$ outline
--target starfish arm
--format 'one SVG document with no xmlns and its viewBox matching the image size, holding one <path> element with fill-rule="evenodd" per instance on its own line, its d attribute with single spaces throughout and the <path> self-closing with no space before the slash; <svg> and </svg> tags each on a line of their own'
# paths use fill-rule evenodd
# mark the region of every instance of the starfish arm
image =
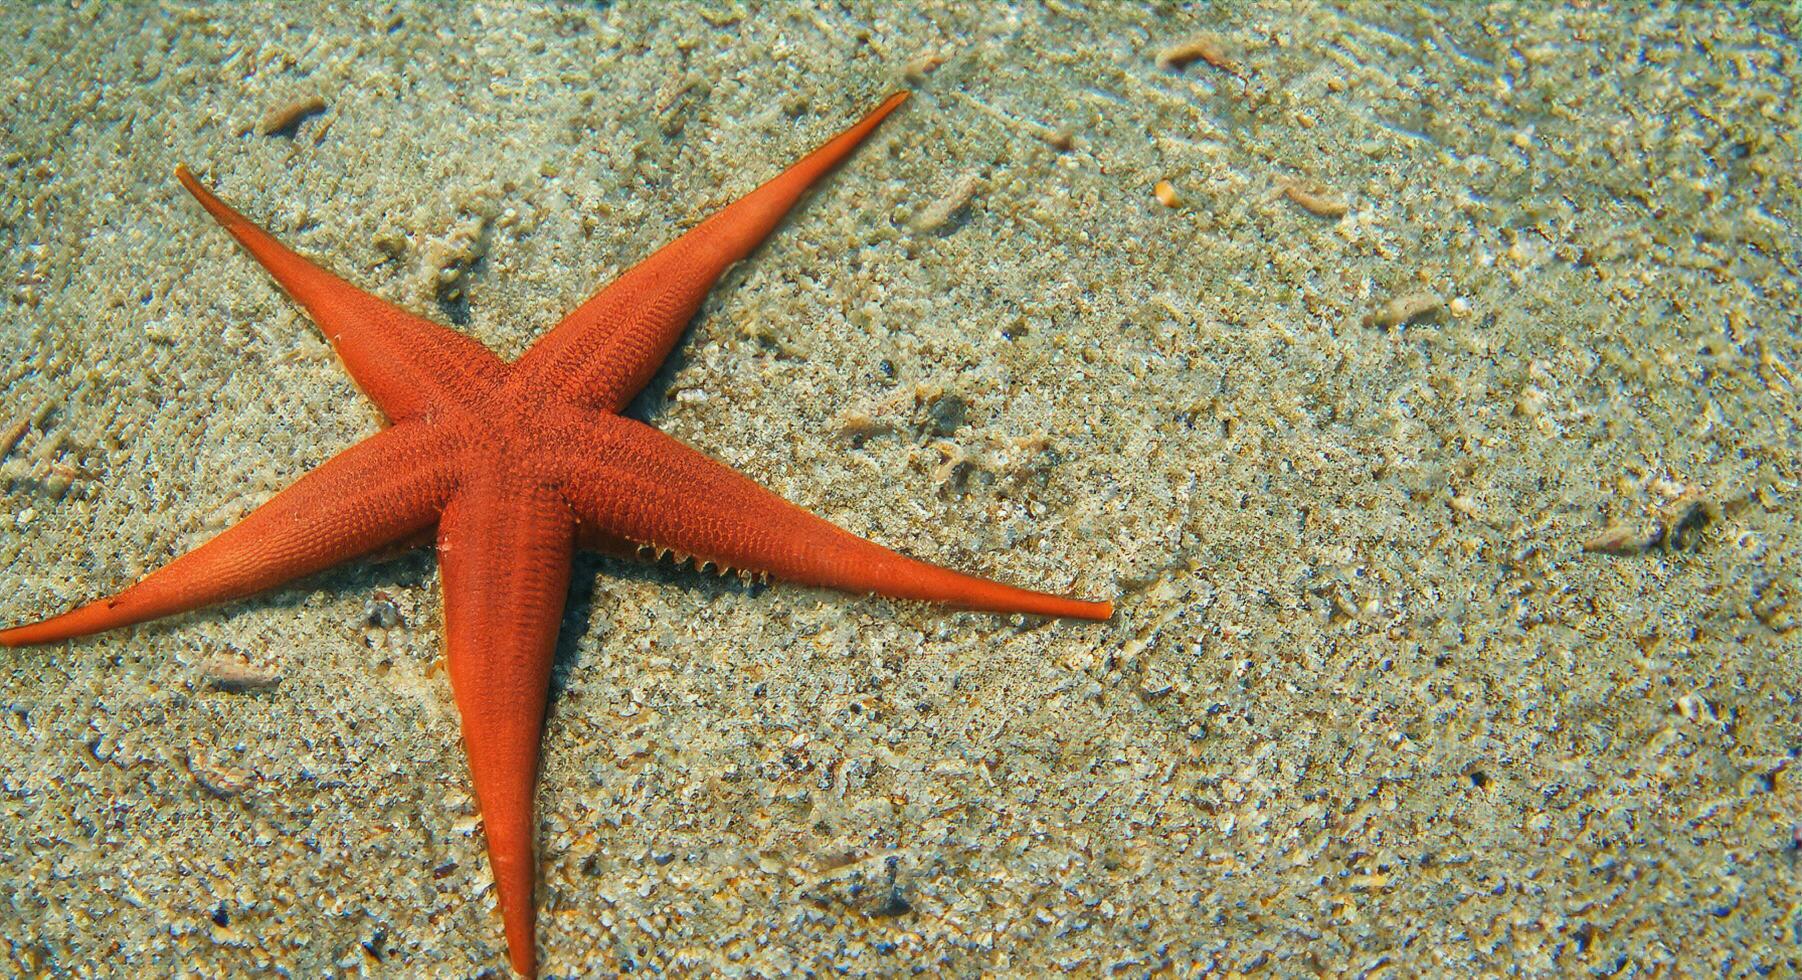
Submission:
<svg viewBox="0 0 1802 980">
<path fill-rule="evenodd" d="M 0 647 L 47 643 L 141 622 L 240 597 L 271 588 L 399 540 L 431 525 L 451 490 L 451 476 L 429 428 L 404 424 L 382 431 L 335 456 L 250 513 L 242 521 L 113 597 L 95 601 L 41 622 L 0 631 Z"/>
<path fill-rule="evenodd" d="M 1013 587 L 911 559 L 852 534 L 789 503 L 744 476 L 651 427 L 620 416 L 592 414 L 582 434 L 568 437 L 569 451 L 555 460 L 562 490 L 583 527 L 583 541 L 622 539 L 660 550 L 669 549 L 721 568 L 766 574 L 803 584 L 905 599 L 933 601 L 976 610 L 1096 620 L 1110 618 L 1113 604 L 1072 599 Z"/>
<path fill-rule="evenodd" d="M 183 165 L 176 168 L 177 179 L 229 233 L 238 240 L 290 295 L 308 311 L 359 386 L 393 422 L 467 402 L 469 393 L 491 391 L 507 371 L 501 360 L 473 339 L 414 315 L 361 290 L 288 249 L 260 227 L 218 199 Z"/>
<path fill-rule="evenodd" d="M 535 975 L 535 915 L 534 798 L 540 742 L 559 625 L 566 598 L 575 528 L 566 504 L 549 488 L 512 486 L 492 477 L 460 492 L 447 509 L 438 531 L 444 605 L 447 668 L 460 715 L 472 779 L 479 804 L 511 962 L 520 975 Z"/>
<path fill-rule="evenodd" d="M 656 372 L 717 280 L 731 264 L 744 258 L 772 232 L 805 190 L 836 166 L 909 96 L 904 92 L 893 95 L 857 123 L 772 179 L 716 213 L 617 278 L 547 333 L 520 361 L 520 381 L 585 406 L 615 411 L 631 400 Z"/>
</svg>

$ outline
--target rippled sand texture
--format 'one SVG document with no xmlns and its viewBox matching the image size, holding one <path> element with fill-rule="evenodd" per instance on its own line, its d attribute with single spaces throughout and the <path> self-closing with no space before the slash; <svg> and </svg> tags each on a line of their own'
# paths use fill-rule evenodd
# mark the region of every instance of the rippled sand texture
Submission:
<svg viewBox="0 0 1802 980">
<path fill-rule="evenodd" d="M 1316 971 L 1737 974 L 1782 966 L 1802 941 L 1798 463 L 1798 25 L 1779 9 L 1243 6 L 1172 14 L 1111 5 L 861 7 L 208 6 L 14 6 L 0 28 L 0 622 L 20 622 L 111 591 L 208 536 L 379 423 L 307 321 L 173 182 L 179 160 L 300 250 L 389 299 L 461 327 L 509 357 L 609 277 L 905 85 L 917 98 L 718 289 L 639 414 L 845 526 L 918 555 L 1025 585 L 1121 599 L 1109 625 L 1023 622 L 595 559 L 578 566 L 541 782 L 541 948 L 547 972 L 866 973 Z M 499 975 L 505 961 L 440 648 L 435 562 L 426 552 L 344 569 L 236 606 L 55 647 L 0 652 L 0 958 L 7 972 L 60 975 Z"/>
</svg>

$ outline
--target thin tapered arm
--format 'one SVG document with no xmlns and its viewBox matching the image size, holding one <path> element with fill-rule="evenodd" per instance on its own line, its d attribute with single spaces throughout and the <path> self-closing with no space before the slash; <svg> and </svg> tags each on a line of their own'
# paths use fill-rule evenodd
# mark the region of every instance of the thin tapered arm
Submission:
<svg viewBox="0 0 1802 980">
<path fill-rule="evenodd" d="M 450 473 L 433 432 L 426 427 L 402 424 L 379 433 L 331 459 L 253 511 L 240 522 L 118 594 L 37 623 L 0 631 L 0 647 L 48 643 L 187 611 L 269 589 L 410 536 L 433 524 L 451 489 Z"/>
<path fill-rule="evenodd" d="M 502 361 L 476 341 L 389 304 L 353 286 L 287 248 L 260 227 L 218 199 L 183 165 L 176 168 L 177 179 L 250 253 L 309 314 L 329 340 L 357 384 L 393 422 L 421 415 L 433 408 L 450 408 L 468 402 L 473 394 L 492 389 L 506 372 Z"/>
<path fill-rule="evenodd" d="M 806 190 L 850 154 L 909 94 L 894 94 L 857 123 L 769 181 L 723 209 L 626 272 L 569 315 L 527 352 L 519 363 L 520 382 L 585 407 L 616 411 L 630 401 L 655 373 L 714 284 L 730 265 L 744 258 L 766 238 Z"/>
<path fill-rule="evenodd" d="M 658 549 L 670 549 L 722 567 L 769 575 L 797 583 L 897 598 L 932 601 L 975 610 L 1097 620 L 1111 617 L 1112 603 L 1073 599 L 1021 589 L 911 559 L 841 529 L 784 500 L 744 476 L 651 427 L 624 417 L 594 413 L 567 438 L 565 451 L 555 461 L 561 489 L 583 527 L 583 540 L 624 540 Z"/>
<path fill-rule="evenodd" d="M 566 598 L 576 526 L 564 502 L 546 487 L 494 480 L 461 489 L 444 514 L 439 531 L 439 556 L 443 588 L 447 668 L 461 719 L 472 779 L 482 815 L 489 858 L 512 965 L 521 976 L 535 977 L 535 789 L 541 735 L 558 630 Z"/>
</svg>

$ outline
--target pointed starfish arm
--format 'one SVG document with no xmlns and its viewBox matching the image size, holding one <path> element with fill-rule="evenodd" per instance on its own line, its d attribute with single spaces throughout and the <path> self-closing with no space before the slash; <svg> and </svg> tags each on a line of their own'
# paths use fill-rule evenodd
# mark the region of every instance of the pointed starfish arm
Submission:
<svg viewBox="0 0 1802 980">
<path fill-rule="evenodd" d="M 505 373 L 503 362 L 478 342 L 398 308 L 359 289 L 288 249 L 264 230 L 211 194 L 184 165 L 176 168 L 177 179 L 225 229 L 239 241 L 294 299 L 301 303 L 331 343 L 355 381 L 391 420 L 398 421 L 467 401 L 470 394 L 492 389 Z"/>
<path fill-rule="evenodd" d="M 113 597 L 93 602 L 41 622 L 0 631 L 0 647 L 47 643 L 149 620 L 244 596 L 276 586 L 401 539 L 433 524 L 451 489 L 449 473 L 428 429 L 404 424 L 381 432 L 334 457 L 253 511 L 240 522 Z"/>
<path fill-rule="evenodd" d="M 566 504 L 553 492 L 541 487 L 517 488 L 497 479 L 460 490 L 445 512 L 439 531 L 448 673 L 459 710 L 472 778 L 482 816 L 488 852 L 511 963 L 525 977 L 535 976 L 535 917 L 534 796 L 540 745 L 558 629 L 566 599 L 575 526 Z"/>
<path fill-rule="evenodd" d="M 784 580 L 848 591 L 943 603 L 975 610 L 1097 620 L 1111 617 L 1112 603 L 1078 600 L 1016 588 L 911 559 L 852 534 L 789 503 L 740 474 L 653 428 L 623 417 L 593 413 L 583 434 L 570 436 L 570 450 L 556 460 L 564 494 L 582 525 L 583 541 L 622 539 L 661 550 L 669 549 L 724 568 L 767 574 Z"/>
<path fill-rule="evenodd" d="M 807 188 L 836 166 L 909 96 L 904 91 L 890 97 L 860 121 L 771 180 L 717 212 L 616 279 L 546 334 L 519 362 L 522 381 L 589 407 L 616 411 L 630 401 L 655 373 L 726 268 L 745 257 L 770 234 Z"/>
</svg>

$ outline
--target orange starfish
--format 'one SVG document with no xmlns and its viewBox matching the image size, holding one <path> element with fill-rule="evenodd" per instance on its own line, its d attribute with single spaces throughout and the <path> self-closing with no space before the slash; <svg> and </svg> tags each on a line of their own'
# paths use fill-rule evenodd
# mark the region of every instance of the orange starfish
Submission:
<svg viewBox="0 0 1802 980">
<path fill-rule="evenodd" d="M 579 307 L 510 366 L 470 339 L 363 292 L 296 254 L 215 197 L 183 165 L 176 177 L 317 322 L 355 380 L 393 424 L 314 469 L 233 527 L 118 594 L 35 624 L 0 631 L 0 646 L 46 643 L 157 618 L 255 593 L 435 529 L 443 594 L 448 671 L 459 712 L 512 966 L 528 977 L 535 972 L 533 798 L 555 641 L 566 598 L 572 551 L 579 545 L 616 553 L 672 550 L 706 564 L 821 586 L 991 611 L 1100 620 L 1111 616 L 1112 606 L 1019 589 L 906 558 L 818 519 L 669 436 L 618 413 L 651 378 L 721 274 L 765 239 L 808 187 L 841 161 L 908 96 L 899 92 L 836 138 L 644 260 Z"/>
</svg>

